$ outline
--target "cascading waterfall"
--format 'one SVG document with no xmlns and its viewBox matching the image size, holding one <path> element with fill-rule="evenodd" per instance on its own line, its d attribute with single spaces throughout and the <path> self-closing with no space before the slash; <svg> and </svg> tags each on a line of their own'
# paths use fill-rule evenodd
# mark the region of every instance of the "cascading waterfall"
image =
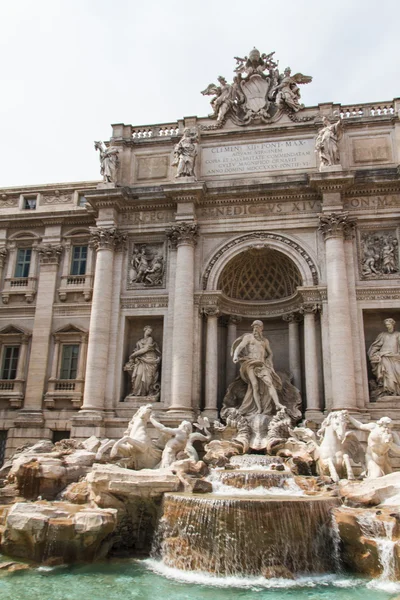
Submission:
<svg viewBox="0 0 400 600">
<path fill-rule="evenodd" d="M 366 512 L 357 516 L 357 520 L 364 536 L 375 541 L 378 553 L 378 557 L 382 568 L 382 572 L 379 579 L 386 581 L 396 581 L 396 575 L 395 546 L 396 542 L 393 538 L 395 523 L 394 521 L 377 520 L 376 516 L 374 512 Z"/>
<path fill-rule="evenodd" d="M 262 498 L 257 496 L 245 498 L 225 497 L 212 494 L 200 497 L 189 494 L 168 493 L 164 499 L 164 513 L 159 526 L 155 547 L 166 565 L 184 570 L 204 571 L 219 575 L 258 575 L 271 566 L 282 566 L 294 574 L 303 573 L 335 572 L 335 541 L 331 525 L 331 509 L 339 503 L 336 498 L 297 498 L 268 495 Z"/>
</svg>

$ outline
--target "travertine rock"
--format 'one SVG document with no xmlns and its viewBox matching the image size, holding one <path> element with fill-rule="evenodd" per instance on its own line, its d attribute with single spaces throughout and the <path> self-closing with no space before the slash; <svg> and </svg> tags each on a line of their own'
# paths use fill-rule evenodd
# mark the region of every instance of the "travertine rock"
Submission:
<svg viewBox="0 0 400 600">
<path fill-rule="evenodd" d="M 341 497 L 344 498 L 346 505 L 355 507 L 362 506 L 375 506 L 383 504 L 390 506 L 395 506 L 400 504 L 400 472 L 396 472 L 374 479 L 368 479 L 361 482 L 357 481 L 351 482 L 345 481 L 339 482 L 339 492 Z"/>
<path fill-rule="evenodd" d="M 46 503 L 30 503 L 17 503 L 12 507 L 7 516 L 1 549 L 5 554 L 32 560 L 39 562 L 44 562 L 49 559 L 67 563 L 79 561 L 90 561 L 102 554 L 102 545 L 105 540 L 115 529 L 117 517 L 115 509 L 86 508 L 62 502 Z"/>
<path fill-rule="evenodd" d="M 89 485 L 90 493 L 90 498 L 99 506 L 109 506 L 122 507 L 121 498 L 126 501 L 128 499 L 157 497 L 165 492 L 172 491 L 177 491 L 180 483 L 178 477 L 169 470 L 165 469 L 152 470 L 148 469 L 144 469 L 140 471 L 134 471 L 118 467 L 114 465 L 109 465 L 95 464 L 86 479 Z"/>
<path fill-rule="evenodd" d="M 342 558 L 347 567 L 354 571 L 376 577 L 384 574 L 386 579 L 400 579 L 400 538 L 399 515 L 390 509 L 368 510 L 356 508 L 340 507 L 333 511 L 334 517 L 337 523 L 340 537 L 343 545 Z M 388 544 L 391 556 L 389 561 L 385 564 L 384 549 L 388 550 Z"/>
</svg>

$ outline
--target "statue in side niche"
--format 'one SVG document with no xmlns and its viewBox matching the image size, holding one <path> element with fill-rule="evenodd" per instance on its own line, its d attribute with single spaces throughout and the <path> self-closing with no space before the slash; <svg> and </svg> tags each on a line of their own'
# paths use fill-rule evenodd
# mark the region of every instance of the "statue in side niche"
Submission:
<svg viewBox="0 0 400 600">
<path fill-rule="evenodd" d="M 104 183 L 117 183 L 117 171 L 119 163 L 119 158 L 118 156 L 119 152 L 118 148 L 113 146 L 105 147 L 101 141 L 96 141 L 94 144 L 96 150 L 98 150 L 100 154 L 100 172 L 103 177 Z"/>
<path fill-rule="evenodd" d="M 390 473 L 393 471 L 390 459 L 390 452 L 396 456 L 400 456 L 400 438 L 393 430 L 393 421 L 388 417 L 383 417 L 375 423 L 362 423 L 348 415 L 348 421 L 355 427 L 360 430 L 369 432 L 366 454 L 366 471 L 364 474 L 368 479 L 380 477 Z"/>
<path fill-rule="evenodd" d="M 391 318 L 383 320 L 387 331 L 380 333 L 368 350 L 368 354 L 374 376 L 381 391 L 381 395 L 386 394 L 400 396 L 400 332 L 395 331 L 395 321 Z"/>
<path fill-rule="evenodd" d="M 177 166 L 177 171 L 176 178 L 185 177 L 195 177 L 194 169 L 196 157 L 198 152 L 198 135 L 196 130 L 185 127 L 181 140 L 175 145 L 174 152 L 174 160 L 172 164 L 173 166 Z"/>
<path fill-rule="evenodd" d="M 319 158 L 320 168 L 337 165 L 340 165 L 340 159 L 338 143 L 342 133 L 342 123 L 340 119 L 336 123 L 331 123 L 327 117 L 323 117 L 323 126 L 318 133 L 315 144 L 315 150 L 317 153 Z"/>
<path fill-rule="evenodd" d="M 158 382 L 159 376 L 161 357 L 161 352 L 157 344 L 152 337 L 152 328 L 149 326 L 144 326 L 144 337 L 137 342 L 134 352 L 130 355 L 129 360 L 124 366 L 124 370 L 131 373 L 132 390 L 130 395 L 144 397 L 158 397 L 160 389 Z"/>
</svg>

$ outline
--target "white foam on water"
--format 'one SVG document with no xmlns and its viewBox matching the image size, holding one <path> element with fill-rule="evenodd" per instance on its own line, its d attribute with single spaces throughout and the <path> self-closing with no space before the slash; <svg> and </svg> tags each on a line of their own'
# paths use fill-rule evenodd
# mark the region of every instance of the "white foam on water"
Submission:
<svg viewBox="0 0 400 600">
<path fill-rule="evenodd" d="M 292 496 L 304 496 L 305 494 L 303 490 L 295 483 L 294 479 L 288 478 L 284 480 L 284 487 L 272 487 L 268 488 L 261 486 L 249 489 L 239 488 L 224 483 L 219 479 L 218 475 L 211 472 L 207 479 L 208 481 L 212 483 L 212 492 L 219 495 L 236 496 L 244 497 L 249 496 L 258 496 L 267 497 L 271 495 Z"/>
<path fill-rule="evenodd" d="M 300 576 L 295 579 L 291 579 L 275 578 L 267 579 L 261 576 L 218 576 L 203 572 L 189 571 L 183 571 L 179 569 L 166 566 L 162 561 L 154 559 L 146 559 L 139 562 L 148 569 L 161 576 L 183 583 L 193 584 L 224 588 L 257 589 L 281 589 L 304 588 L 314 588 L 318 586 L 332 586 L 340 588 L 349 588 L 358 587 L 366 583 L 365 579 L 355 578 L 346 578 L 341 575 L 330 574 L 318 575 L 308 575 Z"/>
</svg>

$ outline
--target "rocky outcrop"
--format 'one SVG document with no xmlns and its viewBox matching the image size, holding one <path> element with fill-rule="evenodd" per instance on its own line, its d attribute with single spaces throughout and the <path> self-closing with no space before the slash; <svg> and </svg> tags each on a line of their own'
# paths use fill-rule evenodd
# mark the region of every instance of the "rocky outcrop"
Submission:
<svg viewBox="0 0 400 600">
<path fill-rule="evenodd" d="M 16 504 L 9 510 L 6 520 L 1 549 L 7 555 L 32 560 L 38 562 L 56 564 L 83 561 L 91 561 L 106 554 L 111 544 L 111 534 L 115 530 L 117 521 L 117 511 L 113 509 L 90 508 L 61 502 L 39 502 L 33 503 L 25 502 Z"/>
<path fill-rule="evenodd" d="M 342 545 L 342 559 L 345 565 L 352 571 L 375 577 L 381 576 L 386 580 L 400 580 L 400 514 L 397 510 L 393 512 L 393 508 L 386 508 L 375 510 L 369 510 L 358 508 L 341 507 L 334 510 L 334 517 L 336 521 Z"/>
<path fill-rule="evenodd" d="M 47 441 L 41 441 L 30 447 L 24 448 L 14 456 L 7 468 L 6 485 L 15 484 L 20 496 L 29 500 L 43 499 L 52 500 L 56 498 L 58 494 L 72 482 L 76 482 L 90 471 L 95 459 L 95 453 L 87 450 L 74 440 L 64 440 L 54 445 Z"/>
<path fill-rule="evenodd" d="M 367 479 L 363 481 L 350 481 L 344 480 L 339 483 L 339 493 L 347 506 L 360 507 L 364 506 L 368 507 L 381 505 L 396 506 L 400 504 L 400 472 L 396 472 L 374 479 Z"/>
</svg>

